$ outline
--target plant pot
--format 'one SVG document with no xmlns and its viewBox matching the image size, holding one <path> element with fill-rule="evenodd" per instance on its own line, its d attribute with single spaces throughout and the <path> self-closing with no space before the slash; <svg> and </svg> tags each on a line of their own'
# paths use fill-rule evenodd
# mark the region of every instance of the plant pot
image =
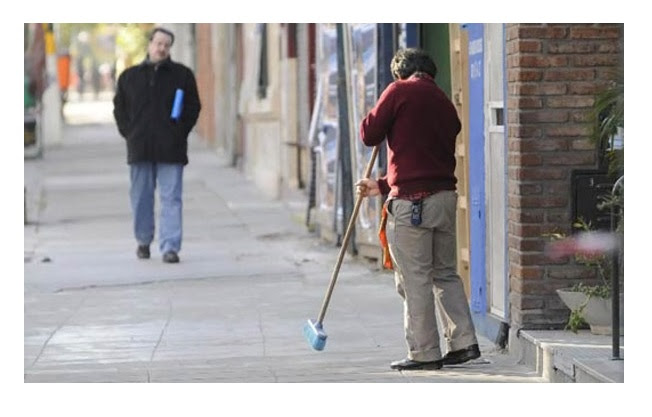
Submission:
<svg viewBox="0 0 652 417">
<path fill-rule="evenodd" d="M 592 334 L 605 335 L 612 335 L 612 298 L 605 299 L 598 297 L 590 297 L 581 292 L 572 291 L 568 289 L 558 289 L 557 292 L 564 303 L 569 309 L 574 310 L 578 309 L 585 303 L 587 303 L 581 314 L 584 319 L 589 325 Z M 620 334 L 624 336 L 624 303 L 623 294 L 620 294 Z"/>
</svg>

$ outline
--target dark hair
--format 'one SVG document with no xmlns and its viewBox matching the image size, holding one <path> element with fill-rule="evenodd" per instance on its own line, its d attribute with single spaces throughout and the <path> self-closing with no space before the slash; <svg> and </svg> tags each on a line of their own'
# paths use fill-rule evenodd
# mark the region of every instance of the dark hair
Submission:
<svg viewBox="0 0 652 417">
<path fill-rule="evenodd" d="M 151 32 L 149 37 L 149 41 L 152 41 L 154 36 L 157 32 L 160 32 L 165 34 L 171 37 L 171 42 L 170 46 L 174 44 L 175 37 L 173 33 L 169 30 L 161 27 L 155 27 Z"/>
<path fill-rule="evenodd" d="M 424 72 L 435 78 L 437 73 L 437 69 L 436 65 L 432 59 L 424 50 L 416 48 L 408 48 L 406 49 L 399 49 L 392 59 L 390 68 L 394 79 L 406 79 L 416 72 Z"/>
</svg>

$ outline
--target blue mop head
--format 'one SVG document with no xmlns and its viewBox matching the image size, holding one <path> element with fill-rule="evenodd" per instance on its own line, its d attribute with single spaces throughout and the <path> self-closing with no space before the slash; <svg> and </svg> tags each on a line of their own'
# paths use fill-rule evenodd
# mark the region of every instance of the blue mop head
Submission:
<svg viewBox="0 0 652 417">
<path fill-rule="evenodd" d="M 322 327 L 321 323 L 316 323 L 312 320 L 309 319 L 307 323 L 304 325 L 303 332 L 306 339 L 310 344 L 314 350 L 320 351 L 323 350 L 325 345 L 327 336 Z"/>
</svg>

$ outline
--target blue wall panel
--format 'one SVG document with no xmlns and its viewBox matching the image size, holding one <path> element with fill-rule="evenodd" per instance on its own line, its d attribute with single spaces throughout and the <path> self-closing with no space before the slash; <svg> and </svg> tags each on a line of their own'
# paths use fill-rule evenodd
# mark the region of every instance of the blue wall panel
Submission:
<svg viewBox="0 0 652 417">
<path fill-rule="evenodd" d="M 487 309 L 486 256 L 485 252 L 486 232 L 485 203 L 485 168 L 484 149 L 485 145 L 484 126 L 484 24 L 467 24 L 462 27 L 468 31 L 469 47 L 469 155 L 470 228 L 470 238 L 471 312 L 486 315 Z"/>
</svg>

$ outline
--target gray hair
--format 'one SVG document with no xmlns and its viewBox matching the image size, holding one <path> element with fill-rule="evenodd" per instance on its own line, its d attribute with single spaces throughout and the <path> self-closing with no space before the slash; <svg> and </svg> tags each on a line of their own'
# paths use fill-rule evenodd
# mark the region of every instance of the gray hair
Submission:
<svg viewBox="0 0 652 417">
<path fill-rule="evenodd" d="M 406 79 L 416 72 L 423 72 L 428 74 L 434 79 L 437 73 L 437 69 L 436 65 L 432 59 L 424 50 L 416 48 L 409 48 L 405 49 L 399 49 L 392 59 L 390 67 L 392 75 L 395 80 L 400 79 Z"/>
</svg>

